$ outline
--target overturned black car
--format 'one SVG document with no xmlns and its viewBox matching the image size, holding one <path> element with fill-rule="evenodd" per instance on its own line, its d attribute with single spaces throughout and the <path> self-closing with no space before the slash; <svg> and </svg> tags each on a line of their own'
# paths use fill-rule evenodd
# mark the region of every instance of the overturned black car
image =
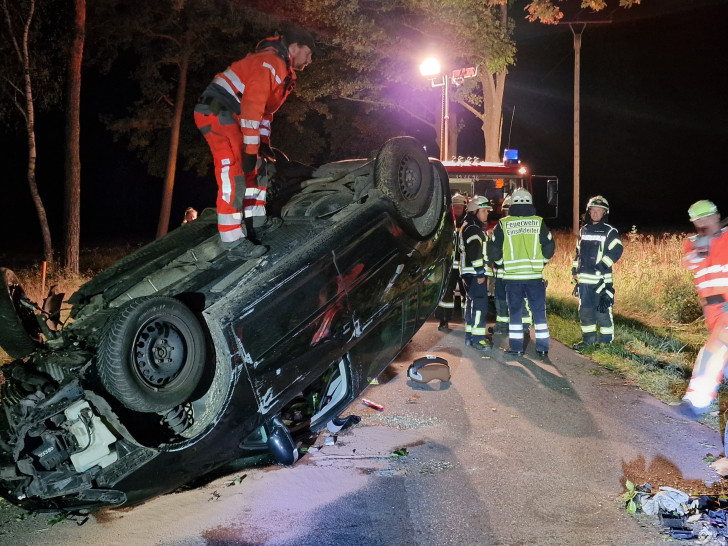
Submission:
<svg viewBox="0 0 728 546">
<path fill-rule="evenodd" d="M 1 368 L 5 379 L 0 391 L 0 495 L 26 508 L 75 510 L 106 505 L 129 506 L 182 485 L 256 449 L 267 448 L 281 464 L 293 464 L 299 455 L 289 429 L 303 425 L 315 433 L 333 419 L 389 364 L 435 309 L 451 266 L 452 234 L 448 177 L 439 161 L 429 160 L 417 140 L 406 137 L 388 140 L 373 158 L 333 162 L 316 169 L 281 160 L 264 168 L 272 207 L 284 223 L 263 240 L 270 252 L 254 260 L 231 260 L 219 242 L 214 209 L 131 254 L 79 288 L 67 301 L 72 305 L 69 318 L 60 323 L 57 296 L 50 296 L 41 307 L 29 302 L 14 273 L 0 269 L 0 345 L 15 360 Z"/>
</svg>

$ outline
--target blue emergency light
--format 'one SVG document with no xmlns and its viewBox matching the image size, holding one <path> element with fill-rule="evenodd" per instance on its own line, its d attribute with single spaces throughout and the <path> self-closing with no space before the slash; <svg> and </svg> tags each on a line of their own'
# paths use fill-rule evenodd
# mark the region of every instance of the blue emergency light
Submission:
<svg viewBox="0 0 728 546">
<path fill-rule="evenodd" d="M 503 162 L 506 164 L 515 164 L 519 163 L 519 151 L 516 149 L 504 149 Z"/>
</svg>

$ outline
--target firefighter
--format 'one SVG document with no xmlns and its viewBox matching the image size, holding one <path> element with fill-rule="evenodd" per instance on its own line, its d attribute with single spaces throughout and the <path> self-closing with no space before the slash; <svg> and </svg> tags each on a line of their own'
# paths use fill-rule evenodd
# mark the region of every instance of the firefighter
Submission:
<svg viewBox="0 0 728 546">
<path fill-rule="evenodd" d="M 693 370 L 692 376 L 679 411 L 685 416 L 696 417 L 707 413 L 725 374 L 725 368 L 728 361 L 728 230 L 722 226 L 717 208 L 711 201 L 701 200 L 690 206 L 688 214 L 698 233 L 684 242 L 683 265 L 693 272 L 694 281 L 704 312 L 705 319 L 709 334 L 707 341 L 698 354 Z M 725 397 L 721 392 L 720 411 L 720 420 L 721 430 L 725 431 L 726 402 Z M 724 433 L 724 447 L 726 438 Z"/>
<path fill-rule="evenodd" d="M 488 350 L 490 346 L 486 337 L 488 302 L 487 276 L 493 275 L 487 255 L 486 246 L 487 238 L 484 230 L 484 226 L 491 207 L 488 200 L 481 196 L 474 196 L 467 205 L 467 214 L 460 231 L 459 241 L 461 262 L 460 272 L 467 295 L 465 316 L 466 324 L 465 343 L 479 350 Z"/>
<path fill-rule="evenodd" d="M 553 255 L 555 250 L 555 242 L 548 228 L 541 217 L 537 216 L 530 193 L 524 189 L 518 189 L 513 192 L 509 216 L 502 218 L 494 229 L 493 237 L 488 247 L 488 254 L 497 267 L 502 266 L 506 289 L 509 317 L 509 348 L 506 353 L 518 356 L 524 355 L 524 332 L 522 322 L 522 308 L 524 296 L 528 301 L 533 315 L 536 342 L 536 353 L 541 358 L 547 358 L 550 344 L 550 336 L 546 320 L 545 293 L 546 286 L 543 276 L 544 266 Z"/>
<path fill-rule="evenodd" d="M 459 229 L 462 225 L 464 220 L 468 201 L 466 197 L 458 193 L 452 196 L 451 208 L 454 224 L 454 235 L 456 242 L 453 249 L 453 263 L 447 287 L 442 299 L 439 303 L 435 313 L 435 318 L 439 319 L 439 323 L 438 330 L 444 332 L 450 332 L 449 323 L 454 307 L 454 292 L 460 282 L 460 267 L 459 260 L 460 258 L 459 247 L 457 243 L 457 234 Z"/>
<path fill-rule="evenodd" d="M 494 304 L 496 316 L 493 333 L 503 334 L 508 333 L 509 327 L 509 318 L 505 284 L 503 277 L 504 272 L 502 264 L 494 266 Z M 522 309 L 522 321 L 524 333 L 529 333 L 532 322 L 532 315 L 526 299 L 524 299 Z M 508 216 L 512 198 L 509 194 L 503 201 L 501 207 L 502 213 L 501 218 Z"/>
<path fill-rule="evenodd" d="M 623 247 L 617 229 L 606 223 L 609 211 L 609 204 L 603 196 L 597 195 L 588 200 L 586 208 L 586 222 L 580 231 L 576 245 L 576 251 L 572 269 L 572 277 L 578 287 L 579 305 L 579 313 L 583 340 L 572 347 L 578 352 L 598 341 L 602 344 L 609 344 L 613 341 L 614 331 L 612 308 L 614 300 L 613 275 L 612 268 L 622 255 Z"/>
<path fill-rule="evenodd" d="M 271 161 L 275 159 L 270 144 L 270 134 L 273 115 L 284 102 L 295 86 L 296 73 L 310 64 L 315 47 L 313 36 L 302 28 L 291 28 L 279 36 L 267 38 L 258 43 L 254 52 L 230 65 L 225 71 L 218 73 L 202 94 L 194 112 L 195 123 L 204 136 L 212 152 L 218 189 L 217 199 L 218 229 L 224 247 L 230 250 L 231 257 L 252 258 L 264 254 L 267 249 L 258 239 L 258 234 L 272 231 L 281 224 L 280 218 L 270 218 L 265 216 L 266 188 L 259 184 L 256 175 L 260 157 Z"/>
</svg>

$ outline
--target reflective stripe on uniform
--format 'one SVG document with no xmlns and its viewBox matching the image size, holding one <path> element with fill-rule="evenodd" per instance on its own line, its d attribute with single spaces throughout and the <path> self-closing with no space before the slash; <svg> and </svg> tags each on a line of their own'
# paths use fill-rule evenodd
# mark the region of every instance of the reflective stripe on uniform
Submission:
<svg viewBox="0 0 728 546">
<path fill-rule="evenodd" d="M 242 96 L 245 90 L 245 86 L 236 74 L 229 68 L 222 72 L 224 76 L 228 78 L 233 86 L 238 92 Z"/>
<path fill-rule="evenodd" d="M 241 118 L 240 123 L 241 128 L 244 128 L 257 130 L 260 126 L 260 122 L 256 120 L 242 119 Z"/>
<path fill-rule="evenodd" d="M 535 323 L 534 325 L 535 335 L 536 339 L 546 339 L 550 337 L 550 335 L 547 324 L 543 323 Z"/>
<path fill-rule="evenodd" d="M 221 87 L 227 91 L 229 95 L 235 99 L 239 104 L 240 98 L 232 87 L 227 80 L 219 76 L 214 78 L 213 82 Z"/>
<path fill-rule="evenodd" d="M 229 164 L 230 160 L 228 159 L 222 159 L 222 166 L 220 174 L 220 179 L 222 183 L 221 188 L 221 196 L 223 200 L 227 203 L 231 203 L 232 184 L 231 183 L 229 173 L 230 168 Z"/>
<path fill-rule="evenodd" d="M 266 68 L 271 72 L 274 77 L 277 84 L 280 85 L 282 82 L 281 78 L 278 76 L 274 67 L 268 63 L 264 62 L 263 64 L 262 62 L 262 66 Z"/>
<path fill-rule="evenodd" d="M 242 215 L 239 211 L 235 213 L 229 214 L 217 213 L 217 221 L 218 225 L 225 226 L 240 226 L 242 221 Z"/>
</svg>

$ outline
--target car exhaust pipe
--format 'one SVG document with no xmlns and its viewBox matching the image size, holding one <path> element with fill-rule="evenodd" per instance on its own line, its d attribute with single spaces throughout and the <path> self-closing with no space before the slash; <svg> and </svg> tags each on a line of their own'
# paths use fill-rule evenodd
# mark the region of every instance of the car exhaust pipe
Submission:
<svg viewBox="0 0 728 546">
<path fill-rule="evenodd" d="M 264 425 L 267 436 L 267 447 L 279 464 L 286 465 L 291 465 L 298 460 L 298 449 L 294 442 L 289 430 L 282 421 L 279 414 L 270 420 Z"/>
</svg>

